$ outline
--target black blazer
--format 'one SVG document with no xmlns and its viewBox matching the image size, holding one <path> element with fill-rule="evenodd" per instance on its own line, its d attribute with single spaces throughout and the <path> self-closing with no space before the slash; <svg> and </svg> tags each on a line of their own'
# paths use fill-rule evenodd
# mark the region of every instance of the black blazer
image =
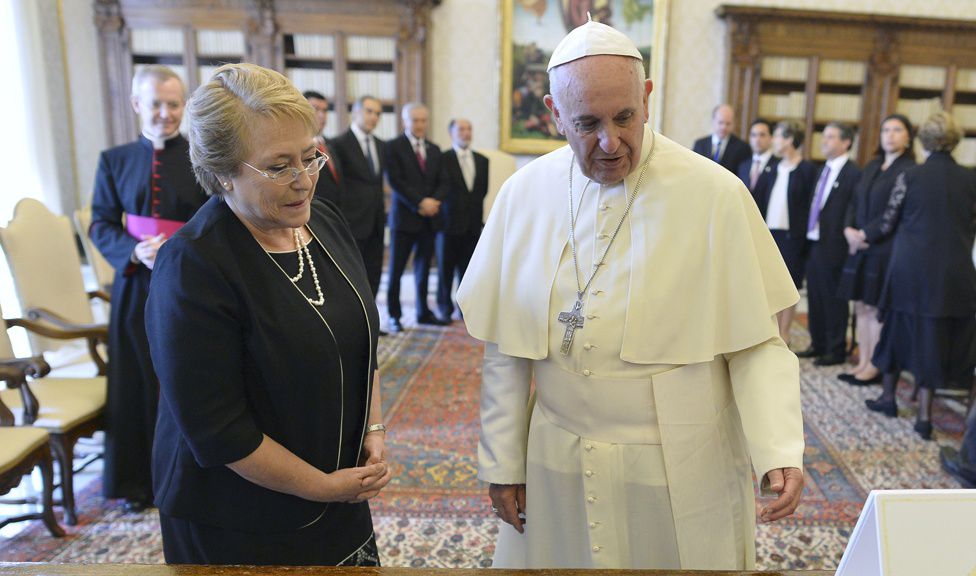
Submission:
<svg viewBox="0 0 976 576">
<path fill-rule="evenodd" d="M 721 165 L 734 174 L 736 173 L 740 165 L 744 160 L 751 159 L 752 153 L 750 146 L 734 134 L 730 134 L 728 142 L 719 161 Z M 693 150 L 698 153 L 712 159 L 712 136 L 708 135 L 695 141 Z"/>
<path fill-rule="evenodd" d="M 806 234 L 813 191 L 816 181 L 816 165 L 803 159 L 789 175 L 787 194 L 787 199 L 789 215 L 789 233 L 794 238 L 805 238 Z M 764 220 L 766 218 L 769 200 L 777 175 L 778 164 L 781 159 L 777 159 L 776 163 L 771 159 L 769 163 L 772 167 L 771 174 L 766 185 L 761 188 L 757 185 L 754 195 Z"/>
<path fill-rule="evenodd" d="M 825 260 L 835 267 L 842 267 L 848 255 L 848 245 L 844 236 L 844 231 L 848 209 L 853 197 L 854 190 L 861 176 L 861 171 L 853 160 L 847 160 L 834 182 L 826 202 L 820 212 L 819 225 L 820 238 L 819 245 L 822 254 Z M 823 169 L 821 168 L 817 173 L 811 193 L 811 211 L 812 202 L 816 195 L 816 187 Z"/>
<path fill-rule="evenodd" d="M 848 216 L 848 222 L 853 226 L 863 230 L 870 246 L 865 252 L 869 254 L 890 254 L 891 247 L 890 234 L 882 231 L 883 217 L 898 175 L 916 164 L 914 159 L 907 154 L 903 154 L 894 160 L 887 170 L 882 171 L 883 158 L 877 158 L 869 162 L 865 167 L 855 192 L 855 198 Z"/>
<path fill-rule="evenodd" d="M 904 173 L 904 187 L 896 184 L 882 223 L 883 232 L 895 231 L 889 270 L 879 306 L 927 317 L 972 317 L 976 310 L 976 269 L 973 264 L 972 249 L 976 235 L 976 174 L 958 165 L 949 153 L 933 153 L 924 164 L 907 169 Z"/>
<path fill-rule="evenodd" d="M 422 171 L 411 143 L 404 133 L 389 142 L 386 147 L 386 174 L 392 190 L 392 203 L 389 221 L 391 231 L 418 233 L 429 227 L 438 231 L 442 225 L 442 214 L 432 217 L 422 216 L 417 212 L 422 199 L 430 197 L 443 201 L 444 195 L 443 184 L 441 180 L 441 153 L 439 148 L 428 140 L 425 140 L 426 158 L 425 162 L 426 170 Z"/>
<path fill-rule="evenodd" d="M 374 136 L 380 170 L 375 176 L 372 172 L 355 133 L 350 129 L 329 142 L 329 146 L 342 168 L 342 184 L 337 197 L 333 201 L 339 208 L 348 223 L 355 239 L 363 240 L 383 231 L 385 213 L 383 182 L 384 154 L 386 143 Z"/>
<path fill-rule="evenodd" d="M 771 167 L 775 165 L 774 160 L 777 160 L 775 156 L 771 156 L 770 159 L 763 168 L 757 180 L 755 188 L 760 188 L 766 186 L 771 176 L 774 177 Z M 750 182 L 750 175 L 753 161 L 751 156 L 741 162 L 736 173 L 748 189 Z M 754 192 L 754 189 L 750 189 L 750 192 Z"/>
<path fill-rule="evenodd" d="M 483 226 L 483 203 L 487 194 L 489 159 L 477 152 L 472 151 L 475 167 L 475 176 L 472 189 L 468 191 L 461 169 L 456 151 L 451 148 L 442 154 L 442 177 L 445 193 L 441 209 L 444 232 L 450 235 L 463 235 L 480 232 Z"/>
<path fill-rule="evenodd" d="M 336 338 L 341 336 L 341 326 L 329 327 L 296 292 L 293 285 L 223 201 L 214 197 L 158 251 L 146 311 L 146 327 L 153 362 L 160 384 L 160 404 L 153 451 L 153 481 L 156 505 L 166 514 L 214 526 L 256 533 L 284 532 L 298 529 L 324 514 L 322 521 L 336 524 L 340 539 L 347 518 L 363 516 L 357 505 L 317 503 L 257 486 L 225 466 L 254 452 L 265 433 L 315 467 L 328 472 L 357 465 L 365 432 L 376 361 L 375 351 L 379 329 L 378 316 L 359 251 L 339 211 L 327 201 L 312 202 L 309 227 L 354 290 L 363 307 L 370 336 L 370 355 L 362 359 L 365 382 L 345 382 Z M 362 398 L 360 406 L 346 407 L 345 397 Z"/>
<path fill-rule="evenodd" d="M 327 146 L 330 159 L 328 163 L 319 171 L 314 198 L 328 200 L 334 204 L 339 205 L 343 198 L 343 191 L 345 184 L 341 161 L 335 151 L 335 146 L 331 141 L 327 141 Z M 333 175 L 330 165 L 335 168 L 338 180 Z"/>
</svg>

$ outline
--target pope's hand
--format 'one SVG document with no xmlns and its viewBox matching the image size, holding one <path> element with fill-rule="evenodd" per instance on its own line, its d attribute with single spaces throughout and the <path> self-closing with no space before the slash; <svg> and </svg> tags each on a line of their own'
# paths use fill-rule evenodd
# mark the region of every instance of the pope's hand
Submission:
<svg viewBox="0 0 976 576">
<path fill-rule="evenodd" d="M 783 468 L 771 470 L 767 474 L 770 490 L 778 494 L 777 499 L 763 508 L 760 513 L 760 521 L 765 522 L 771 522 L 792 515 L 799 503 L 803 489 L 804 483 L 803 473 L 798 468 Z"/>
<path fill-rule="evenodd" d="M 524 533 L 524 527 L 525 519 L 519 516 L 519 512 L 524 515 L 526 508 L 526 493 L 525 484 L 504 485 L 496 484 L 489 484 L 489 496 L 499 518 L 511 525 L 520 533 Z"/>
</svg>

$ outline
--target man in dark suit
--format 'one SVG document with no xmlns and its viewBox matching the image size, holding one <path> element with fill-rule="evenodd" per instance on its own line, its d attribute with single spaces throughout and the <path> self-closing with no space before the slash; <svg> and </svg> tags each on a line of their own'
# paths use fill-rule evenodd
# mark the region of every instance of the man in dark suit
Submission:
<svg viewBox="0 0 976 576">
<path fill-rule="evenodd" d="M 450 321 L 454 308 L 452 289 L 455 276 L 461 281 L 481 234 L 483 217 L 483 203 L 488 189 L 488 158 L 471 149 L 472 125 L 467 119 L 452 119 L 448 124 L 453 146 L 442 155 L 442 179 L 445 191 L 441 208 L 443 227 L 437 234 L 436 245 L 438 268 L 438 282 L 437 301 L 442 320 Z"/>
<path fill-rule="evenodd" d="M 848 155 L 853 139 L 853 131 L 849 126 L 839 123 L 830 123 L 824 129 L 821 150 L 827 160 L 818 177 L 811 204 L 806 235 L 808 241 L 807 280 L 811 347 L 797 354 L 801 357 L 816 357 L 814 364 L 820 366 L 841 364 L 845 361 L 846 335 L 849 311 L 847 299 L 837 297 L 839 281 L 848 252 L 848 245 L 844 236 L 845 217 L 861 172 Z"/>
<path fill-rule="evenodd" d="M 722 104 L 713 109 L 712 116 L 712 134 L 699 139 L 694 144 L 693 151 L 710 158 L 735 174 L 741 163 L 749 158 L 751 154 L 750 147 L 731 132 L 734 122 L 734 110 L 727 104 Z"/>
<path fill-rule="evenodd" d="M 749 135 L 749 144 L 752 151 L 752 157 L 741 162 L 736 173 L 754 195 L 757 189 L 766 187 L 770 178 L 776 178 L 771 169 L 776 165 L 769 161 L 774 158 L 772 148 L 772 138 L 773 126 L 769 121 L 759 117 L 751 123 Z"/>
<path fill-rule="evenodd" d="M 317 183 L 314 198 L 326 199 L 338 205 L 341 198 L 342 181 L 340 164 L 324 134 L 324 130 L 327 124 L 329 103 L 324 95 L 316 91 L 309 90 L 303 93 L 315 112 L 315 117 L 318 124 L 318 133 L 313 139 L 317 149 L 330 159 L 320 172 L 320 176 Z"/>
<path fill-rule="evenodd" d="M 441 227 L 440 207 L 443 194 L 441 179 L 441 153 L 438 147 L 426 139 L 428 116 L 427 108 L 421 103 L 408 103 L 403 107 L 402 116 L 405 132 L 388 143 L 386 153 L 386 174 L 392 190 L 392 203 L 389 220 L 391 237 L 388 297 L 389 326 L 390 332 L 400 332 L 403 328 L 401 323 L 400 280 L 412 251 L 413 253 L 413 268 L 416 293 L 416 316 L 418 324 L 444 325 L 448 323 L 436 317 L 427 305 L 430 260 L 434 249 L 435 234 Z"/>
<path fill-rule="evenodd" d="M 382 114 L 381 101 L 369 96 L 362 96 L 354 102 L 352 110 L 352 123 L 349 129 L 329 143 L 341 167 L 340 178 L 342 183 L 336 203 L 349 225 L 363 259 L 371 289 L 374 297 L 378 295 L 383 261 L 385 206 L 383 183 L 383 151 L 386 145 L 372 134 Z M 328 175 L 321 175 L 318 182 L 326 180 Z"/>
</svg>

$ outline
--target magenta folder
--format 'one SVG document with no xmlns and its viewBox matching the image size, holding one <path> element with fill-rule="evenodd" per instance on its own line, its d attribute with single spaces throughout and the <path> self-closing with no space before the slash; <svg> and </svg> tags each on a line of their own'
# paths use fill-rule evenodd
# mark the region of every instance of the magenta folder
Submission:
<svg viewBox="0 0 976 576">
<path fill-rule="evenodd" d="M 151 217 L 141 216 L 126 213 L 126 229 L 129 234 L 136 239 L 141 240 L 142 235 L 156 236 L 161 233 L 167 238 L 171 238 L 186 222 Z"/>
</svg>

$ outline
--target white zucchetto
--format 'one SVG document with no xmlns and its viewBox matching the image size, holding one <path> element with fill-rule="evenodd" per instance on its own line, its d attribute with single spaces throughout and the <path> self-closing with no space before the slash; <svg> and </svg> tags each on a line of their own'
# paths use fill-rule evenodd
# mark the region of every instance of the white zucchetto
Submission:
<svg viewBox="0 0 976 576">
<path fill-rule="evenodd" d="M 635 58 L 642 61 L 642 56 L 633 42 L 621 32 L 607 25 L 590 20 L 585 24 L 578 27 L 573 30 L 558 43 L 551 57 L 547 68 L 547 72 L 556 67 L 584 57 L 596 55 L 617 55 Z"/>
</svg>

